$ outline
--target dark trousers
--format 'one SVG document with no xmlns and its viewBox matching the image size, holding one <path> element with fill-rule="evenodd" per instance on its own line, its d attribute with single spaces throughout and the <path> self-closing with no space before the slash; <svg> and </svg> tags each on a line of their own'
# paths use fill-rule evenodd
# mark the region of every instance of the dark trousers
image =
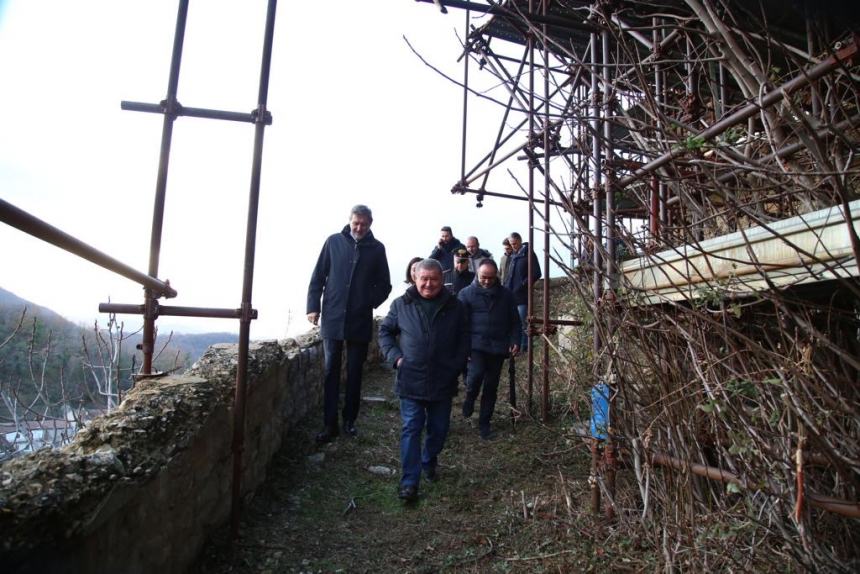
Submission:
<svg viewBox="0 0 860 574">
<path fill-rule="evenodd" d="M 338 429 L 338 410 L 343 347 L 346 343 L 347 369 L 345 400 L 342 412 L 343 421 L 354 421 L 358 414 L 360 403 L 363 364 L 367 356 L 368 342 L 364 341 L 347 341 L 326 338 L 323 342 L 325 359 L 324 374 L 324 424 L 331 429 Z"/>
<path fill-rule="evenodd" d="M 520 348 L 520 352 L 526 352 L 528 348 L 529 342 L 527 317 L 528 307 L 527 303 L 521 305 L 517 305 L 517 308 L 522 328 Z"/>
<path fill-rule="evenodd" d="M 507 355 L 494 354 L 476 350 L 472 350 L 466 382 L 467 399 L 474 401 L 481 394 L 479 418 L 479 430 L 489 431 L 490 423 L 495 407 L 502 366 Z"/>
</svg>

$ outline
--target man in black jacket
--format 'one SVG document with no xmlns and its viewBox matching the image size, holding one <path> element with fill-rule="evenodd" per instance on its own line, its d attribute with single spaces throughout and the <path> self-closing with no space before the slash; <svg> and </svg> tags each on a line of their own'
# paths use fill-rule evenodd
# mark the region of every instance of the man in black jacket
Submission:
<svg viewBox="0 0 860 574">
<path fill-rule="evenodd" d="M 456 295 L 464 288 L 471 284 L 475 277 L 475 273 L 469 269 L 470 259 L 467 250 L 462 248 L 454 251 L 454 268 L 443 271 L 443 284 L 452 294 Z"/>
<path fill-rule="evenodd" d="M 416 264 L 416 283 L 392 303 L 388 313 L 379 328 L 380 348 L 388 363 L 397 369 L 396 390 L 399 397 L 402 426 L 400 447 L 402 468 L 398 497 L 408 502 L 416 501 L 422 467 L 427 481 L 436 481 L 438 456 L 443 448 L 449 430 L 452 399 L 457 392 L 458 376 L 463 370 L 468 352 L 467 321 L 464 309 L 455 296 L 443 288 L 441 267 L 437 260 L 426 259 Z M 426 425 L 426 438 L 422 448 L 422 434 Z"/>
<path fill-rule="evenodd" d="M 521 235 L 514 231 L 508 238 L 513 252 L 509 259 L 504 286 L 511 290 L 514 295 L 522 326 L 522 334 L 520 346 L 520 351 L 524 352 L 528 349 L 529 338 L 527 332 L 528 326 L 526 318 L 527 313 L 528 291 L 533 283 L 542 277 L 541 269 L 537 258 L 527 242 L 523 243 Z M 532 272 L 530 278 L 528 267 L 530 257 L 532 264 Z"/>
<path fill-rule="evenodd" d="M 490 425 L 495 406 L 502 365 L 507 357 L 518 353 L 521 334 L 520 320 L 513 294 L 499 283 L 497 264 L 491 259 L 485 259 L 481 262 L 475 281 L 459 293 L 458 298 L 464 304 L 469 322 L 471 342 L 470 359 L 466 381 L 466 395 L 462 409 L 463 416 L 468 418 L 472 415 L 475 401 L 480 393 L 479 431 L 481 439 L 488 440 L 495 436 Z"/>
<path fill-rule="evenodd" d="M 440 238 L 437 244 L 432 251 L 429 257 L 440 262 L 443 270 L 452 269 L 454 261 L 453 253 L 458 249 L 464 248 L 463 244 L 454 236 L 451 227 L 447 226 L 443 226 L 440 231 Z"/>
<path fill-rule="evenodd" d="M 324 429 L 316 437 L 319 443 L 329 442 L 338 435 L 338 410 L 342 353 L 346 342 L 347 372 L 345 400 L 342 412 L 343 430 L 349 436 L 356 436 L 355 420 L 359 411 L 362 370 L 373 329 L 372 310 L 383 303 L 391 291 L 390 274 L 384 245 L 375 239 L 370 229 L 372 222 L 372 212 L 366 205 L 356 205 L 351 210 L 349 223 L 341 231 L 328 237 L 323 246 L 309 284 L 307 306 L 307 319 L 316 326 L 321 319 L 321 336 L 323 340 L 325 357 L 324 410 Z"/>
</svg>

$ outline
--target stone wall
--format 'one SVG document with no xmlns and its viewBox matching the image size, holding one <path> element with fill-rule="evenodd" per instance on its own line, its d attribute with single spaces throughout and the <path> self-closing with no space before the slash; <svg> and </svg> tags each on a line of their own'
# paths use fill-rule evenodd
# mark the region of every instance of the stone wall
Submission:
<svg viewBox="0 0 860 574">
<path fill-rule="evenodd" d="M 232 409 L 237 361 L 237 345 L 213 345 L 186 375 L 151 379 L 139 383 L 117 410 L 92 422 L 70 445 L 58 450 L 45 450 L 6 463 L 0 469 L 0 562 L 3 572 L 96 572 L 113 573 L 184 572 L 196 557 L 208 535 L 229 520 L 232 467 Z M 250 493 L 264 480 L 267 467 L 287 431 L 309 412 L 318 413 L 322 395 L 322 344 L 314 332 L 297 341 L 252 343 L 249 358 L 249 383 L 247 400 L 243 492 Z M 367 361 L 371 364 L 379 352 L 373 344 Z"/>
</svg>

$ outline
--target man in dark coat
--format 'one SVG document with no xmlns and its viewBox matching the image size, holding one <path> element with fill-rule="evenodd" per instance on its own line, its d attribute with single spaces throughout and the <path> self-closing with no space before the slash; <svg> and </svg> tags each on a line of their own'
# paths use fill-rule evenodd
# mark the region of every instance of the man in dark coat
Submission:
<svg viewBox="0 0 860 574">
<path fill-rule="evenodd" d="M 491 420 L 495 407 L 497 393 L 503 362 L 507 357 L 518 353 L 521 334 L 520 320 L 513 294 L 498 282 L 498 267 L 492 259 L 486 259 L 481 262 L 475 281 L 459 293 L 458 298 L 465 306 L 469 322 L 470 344 L 470 358 L 466 383 L 466 395 L 462 409 L 463 416 L 468 418 L 472 415 L 475 401 L 480 393 L 479 431 L 481 439 L 488 440 L 494 436 L 491 426 Z"/>
<path fill-rule="evenodd" d="M 429 257 L 439 261 L 443 270 L 452 269 L 454 261 L 453 252 L 458 249 L 464 248 L 463 244 L 454 236 L 450 226 L 442 226 L 440 233 L 440 238 L 438 243 L 432 251 Z"/>
<path fill-rule="evenodd" d="M 528 347 L 527 323 L 526 319 L 529 287 L 528 257 L 531 257 L 532 265 L 531 283 L 542 277 L 539 261 L 527 242 L 523 244 L 521 234 L 514 232 L 509 235 L 509 241 L 513 252 L 509 259 L 508 263 L 506 280 L 504 284 L 514 295 L 522 326 L 523 332 L 519 349 L 524 352 Z"/>
<path fill-rule="evenodd" d="M 454 268 L 443 271 L 443 284 L 452 294 L 456 295 L 464 288 L 471 284 L 475 277 L 475 273 L 469 269 L 469 260 L 468 252 L 462 248 L 454 251 Z"/>
<path fill-rule="evenodd" d="M 327 442 L 338 436 L 338 411 L 342 352 L 346 342 L 347 372 L 345 400 L 342 412 L 343 430 L 349 436 L 356 436 L 355 420 L 359 411 L 362 370 L 373 329 L 372 310 L 383 303 L 391 291 L 390 274 L 384 245 L 375 239 L 370 229 L 372 222 L 372 212 L 367 206 L 357 205 L 351 209 L 349 222 L 341 232 L 329 236 L 322 248 L 308 287 L 307 319 L 316 326 L 321 318 L 321 335 L 323 339 L 325 359 L 324 408 L 324 429 L 316 437 L 318 442 Z"/>
<path fill-rule="evenodd" d="M 402 470 L 398 496 L 406 502 L 416 501 L 422 467 L 427 481 L 437 480 L 438 455 L 443 448 L 449 430 L 452 399 L 457 392 L 458 376 L 462 371 L 468 354 L 467 321 L 464 309 L 455 296 L 443 288 L 441 266 L 436 260 L 426 259 L 416 265 L 416 283 L 392 303 L 388 313 L 379 328 L 380 348 L 387 361 L 397 370 L 396 391 L 399 397 L 402 425 L 400 446 Z M 422 450 L 421 438 L 426 426 L 426 437 Z"/>
</svg>

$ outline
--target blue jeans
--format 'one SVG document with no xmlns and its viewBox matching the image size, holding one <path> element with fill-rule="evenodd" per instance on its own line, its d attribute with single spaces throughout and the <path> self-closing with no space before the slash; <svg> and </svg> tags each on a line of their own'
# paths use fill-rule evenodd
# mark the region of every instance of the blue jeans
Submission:
<svg viewBox="0 0 860 574">
<path fill-rule="evenodd" d="M 502 367 L 507 355 L 499 355 L 477 350 L 472 350 L 468 376 L 466 382 L 466 398 L 474 401 L 480 393 L 481 397 L 479 417 L 479 429 L 483 432 L 490 431 L 490 424 L 495 408 Z"/>
<path fill-rule="evenodd" d="M 402 425 L 400 449 L 402 469 L 401 486 L 418 486 L 422 469 L 428 470 L 436 467 L 438 455 L 443 448 L 449 430 L 452 405 L 452 398 L 435 401 L 429 401 L 400 398 L 400 409 Z M 422 450 L 421 439 L 426 424 L 426 436 Z"/>
<path fill-rule="evenodd" d="M 358 414 L 360 402 L 363 364 L 366 358 L 368 347 L 368 342 L 356 341 L 347 341 L 325 338 L 324 342 L 324 423 L 327 428 L 338 429 L 338 410 L 343 346 L 346 342 L 347 366 L 347 375 L 344 405 L 342 415 L 343 421 L 354 421 Z"/>
<path fill-rule="evenodd" d="M 529 338 L 527 334 L 528 325 L 526 321 L 528 306 L 526 303 L 521 305 L 517 305 L 517 308 L 522 328 L 521 342 L 520 347 L 520 351 L 523 352 L 527 351 L 529 342 Z"/>
</svg>

